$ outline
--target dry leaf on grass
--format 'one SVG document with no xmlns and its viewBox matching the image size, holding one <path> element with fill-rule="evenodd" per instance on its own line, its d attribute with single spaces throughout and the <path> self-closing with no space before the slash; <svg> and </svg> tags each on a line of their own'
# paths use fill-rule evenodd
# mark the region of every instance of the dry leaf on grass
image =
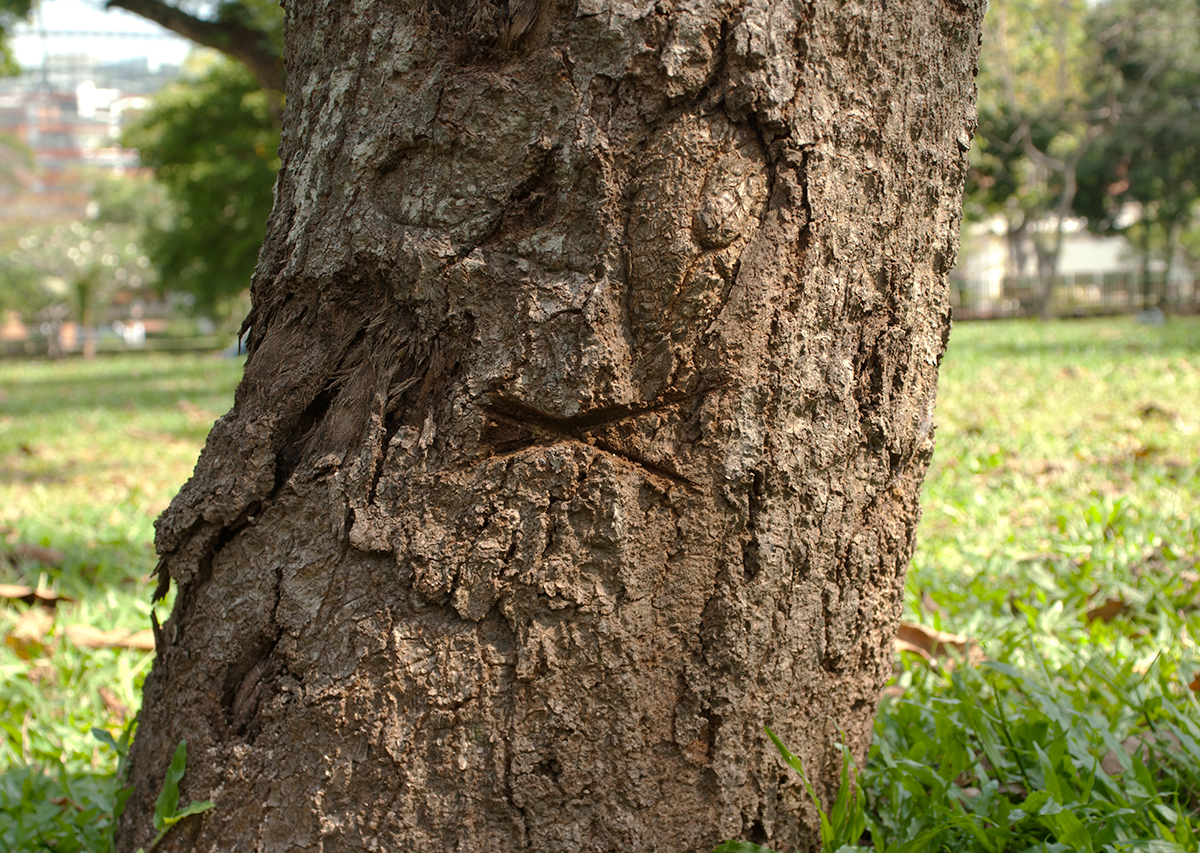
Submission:
<svg viewBox="0 0 1200 853">
<path fill-rule="evenodd" d="M 1174 420 L 1178 418 L 1178 413 L 1152 402 L 1143 406 L 1138 410 L 1138 414 L 1144 419 L 1153 419 Z"/>
<path fill-rule="evenodd" d="M 65 560 L 66 554 L 60 550 L 53 548 L 17 542 L 8 545 L 5 549 L 11 562 L 22 562 L 39 563 L 43 565 L 55 567 L 61 564 Z"/>
<path fill-rule="evenodd" d="M 129 711 L 128 706 L 119 699 L 112 691 L 102 686 L 98 689 L 98 693 L 109 713 L 123 723 Z"/>
<path fill-rule="evenodd" d="M 1127 612 L 1131 607 L 1120 598 L 1109 598 L 1103 603 L 1086 611 L 1085 617 L 1088 622 L 1099 620 L 1106 623 L 1111 622 L 1114 618 Z"/>
<path fill-rule="evenodd" d="M 120 648 L 153 650 L 154 646 L 153 632 L 149 629 L 133 632 L 124 629 L 104 630 L 81 624 L 73 624 L 66 627 L 65 634 L 76 646 L 91 648 Z"/>
<path fill-rule="evenodd" d="M 57 672 L 53 667 L 44 664 L 40 664 L 30 668 L 26 673 L 26 676 L 30 682 L 36 685 L 46 682 L 52 685 L 57 683 Z"/>
<path fill-rule="evenodd" d="M 945 613 L 945 609 L 936 601 L 927 590 L 922 592 L 920 599 L 922 609 L 931 614 L 938 614 Z"/>
<path fill-rule="evenodd" d="M 914 623 L 901 621 L 894 644 L 895 651 L 909 651 L 915 653 L 933 665 L 944 665 L 948 668 L 953 668 L 957 657 L 963 657 L 968 663 L 975 664 L 985 659 L 981 648 L 964 635 L 940 631 Z"/>
<path fill-rule="evenodd" d="M 1178 737 L 1170 731 L 1165 731 L 1160 734 L 1149 732 L 1137 733 L 1126 738 L 1122 743 L 1122 748 L 1129 757 L 1136 753 L 1144 764 L 1149 761 L 1151 747 L 1157 747 L 1161 751 L 1177 752 L 1183 747 Z M 1120 756 L 1117 752 L 1111 750 L 1101 759 L 1100 766 L 1107 775 L 1112 776 L 1123 773 L 1123 763 Z"/>
<path fill-rule="evenodd" d="M 43 640 L 54 625 L 54 615 L 41 608 L 32 608 L 19 615 L 14 626 L 5 637 L 5 642 L 22 660 L 30 660 L 41 655 L 44 649 Z"/>
<path fill-rule="evenodd" d="M 27 604 L 37 603 L 52 609 L 59 601 L 71 602 L 71 599 L 60 596 L 56 593 L 49 590 L 33 588 L 25 585 L 7 584 L 0 584 L 0 599 L 12 601 L 21 601 Z"/>
<path fill-rule="evenodd" d="M 219 416 L 218 414 L 211 412 L 185 399 L 180 401 L 177 405 L 178 410 L 182 412 L 186 417 L 189 425 L 196 426 L 210 426 Z"/>
<path fill-rule="evenodd" d="M 1028 795 L 1028 791 L 1025 786 L 1018 782 L 1006 782 L 999 785 L 997 789 L 997 793 L 1008 794 L 1022 799 Z"/>
</svg>

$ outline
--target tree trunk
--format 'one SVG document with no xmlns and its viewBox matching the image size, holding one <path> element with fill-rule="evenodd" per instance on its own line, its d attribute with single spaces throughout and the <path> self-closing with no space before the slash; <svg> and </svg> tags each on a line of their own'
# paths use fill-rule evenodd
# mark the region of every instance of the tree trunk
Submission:
<svg viewBox="0 0 1200 853">
<path fill-rule="evenodd" d="M 246 370 L 233 410 L 216 424 L 192 478 L 157 524 L 161 571 L 178 589 L 145 690 L 120 849 L 150 841 L 154 803 L 176 744 L 189 742 L 181 801 L 213 799 L 215 808 L 174 828 L 158 850 L 699 851 L 737 835 L 788 849 L 815 846 L 816 817 L 762 733 L 773 726 L 825 789 L 835 784 L 842 738 L 862 757 L 885 679 L 932 435 L 936 369 L 950 328 L 946 274 L 956 255 L 962 185 L 974 119 L 973 82 L 981 2 L 638 4 L 614 0 L 399 3 L 287 3 L 288 101 L 276 205 L 255 279 Z"/>
</svg>

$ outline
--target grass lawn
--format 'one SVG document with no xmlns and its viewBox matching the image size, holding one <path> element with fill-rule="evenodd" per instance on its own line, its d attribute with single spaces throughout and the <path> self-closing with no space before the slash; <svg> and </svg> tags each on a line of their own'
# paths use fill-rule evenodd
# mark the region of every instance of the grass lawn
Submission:
<svg viewBox="0 0 1200 853">
<path fill-rule="evenodd" d="M 212 421 L 231 406 L 242 362 L 211 357 L 146 355 L 105 358 L 92 362 L 0 362 L 0 583 L 26 585 L 64 596 L 53 610 L 0 599 L 0 732 L 0 850 L 106 850 L 106 828 L 118 787 L 113 781 L 119 755 L 90 732 L 96 726 L 119 738 L 138 708 L 141 683 L 152 657 L 140 649 L 92 648 L 68 637 L 68 626 L 80 625 L 112 632 L 111 640 L 147 627 L 150 609 L 149 575 L 155 564 L 152 521 L 190 474 Z"/>
<path fill-rule="evenodd" d="M 829 851 L 870 838 L 876 849 L 893 851 L 1196 850 L 1200 820 L 1200 709 L 1192 686 L 1200 682 L 1200 319 L 1173 319 L 1165 327 L 1143 327 L 1126 318 L 1054 323 L 960 324 L 942 366 L 937 449 L 925 492 L 925 514 L 911 573 L 905 619 L 927 627 L 898 659 L 897 679 L 881 706 L 875 746 L 854 797 L 830 803 Z M 9 599 L 0 605 L 0 850 L 105 850 L 107 822 L 117 802 L 119 749 L 113 747 L 132 719 L 150 656 L 137 648 L 98 648 L 72 624 L 113 631 L 111 642 L 148 624 L 153 519 L 188 476 L 212 420 L 230 406 L 241 362 L 208 357 L 149 355 L 63 363 L 0 363 L 0 584 L 25 584 L 62 597 L 54 610 Z"/>
</svg>

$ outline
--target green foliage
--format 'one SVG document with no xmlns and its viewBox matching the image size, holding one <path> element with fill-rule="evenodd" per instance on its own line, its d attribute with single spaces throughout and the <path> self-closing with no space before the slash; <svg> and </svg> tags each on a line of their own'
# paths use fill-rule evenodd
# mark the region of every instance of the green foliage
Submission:
<svg viewBox="0 0 1200 853">
<path fill-rule="evenodd" d="M 148 252 L 159 269 L 164 288 L 187 290 L 196 296 L 198 309 L 206 313 L 220 312 L 222 301 L 248 288 L 272 204 L 272 188 L 278 168 L 279 132 L 272 115 L 270 97 L 240 64 L 221 59 L 198 76 L 162 91 L 147 114 L 125 133 L 124 144 L 139 149 L 143 163 L 154 169 L 170 200 L 171 216 L 149 227 L 145 239 Z"/>
<path fill-rule="evenodd" d="M 813 786 L 805 775 L 801 761 L 791 753 L 778 737 L 768 728 L 767 733 L 784 760 L 800 777 L 807 793 L 818 811 L 823 853 L 837 853 L 844 848 L 855 846 L 865 830 L 866 822 L 863 797 L 852 769 L 852 761 L 849 751 L 844 746 L 840 783 L 833 807 L 829 812 L 825 811 Z"/>
<path fill-rule="evenodd" d="M 868 790 L 871 835 L 884 849 L 911 852 L 952 850 L 960 853 L 1018 851 L 1047 845 L 1050 850 L 1194 849 L 1169 846 L 1200 829 L 1195 800 L 1200 768 L 1194 698 L 1179 689 L 1178 671 L 1166 666 L 1144 681 L 1130 661 L 1115 671 L 1104 656 L 1086 653 L 1059 667 L 1039 672 L 990 660 L 979 668 L 958 667 L 951 675 L 916 673 L 909 695 L 880 711 L 875 745 L 862 779 Z M 1018 631 L 1007 639 L 1014 644 L 1030 641 Z"/>
<path fill-rule="evenodd" d="M 283 17 L 281 5 L 275 0 L 223 0 L 216 5 L 215 16 L 217 20 L 234 22 L 264 34 L 274 48 L 277 55 L 283 55 Z"/>
<path fill-rule="evenodd" d="M 0 76 L 16 74 L 19 69 L 12 55 L 8 42 L 8 31 L 16 23 L 27 18 L 32 10 L 33 0 L 0 0 Z"/>
<path fill-rule="evenodd" d="M 123 730 L 119 741 L 105 730 L 95 730 L 100 740 L 111 748 L 122 760 L 121 768 L 115 773 L 70 771 L 66 765 L 59 765 L 56 772 L 50 773 L 33 766 L 16 766 L 0 773 L 0 848 L 10 853 L 47 850 L 110 853 L 114 848 L 114 835 L 117 823 L 134 788 L 123 786 L 123 765 L 133 728 L 132 723 Z"/>
<path fill-rule="evenodd" d="M 1105 42 L 1105 57 L 1129 106 L 1114 127 L 1090 152 L 1081 164 L 1075 212 L 1088 218 L 1089 229 L 1102 233 L 1125 231 L 1146 250 L 1155 245 L 1170 259 L 1178 233 L 1192 223 L 1200 196 L 1200 119 L 1193 102 L 1194 93 L 1200 89 L 1200 25 L 1195 4 L 1184 0 L 1125 0 L 1120 4 L 1097 9 L 1097 28 L 1121 34 Z M 1138 222 L 1131 222 L 1124 213 L 1131 202 L 1142 210 Z M 1154 85 L 1145 87 L 1148 76 Z"/>
<path fill-rule="evenodd" d="M 162 202 L 148 179 L 101 177 L 92 180 L 90 200 L 85 218 L 27 225 L 9 245 L 0 245 L 0 310 L 14 310 L 28 319 L 41 315 L 59 317 L 72 316 L 86 323 L 118 290 L 150 289 L 155 283 L 155 271 L 138 241 L 143 225 L 153 218 Z"/>
<path fill-rule="evenodd" d="M 179 810 L 179 783 L 185 774 L 187 757 L 186 740 L 181 740 L 174 753 L 172 761 L 164 779 L 163 787 L 156 801 L 153 821 L 157 834 L 150 847 L 155 847 L 170 830 L 185 817 L 207 811 L 213 807 L 213 803 L 209 801 L 193 802 Z"/>
</svg>

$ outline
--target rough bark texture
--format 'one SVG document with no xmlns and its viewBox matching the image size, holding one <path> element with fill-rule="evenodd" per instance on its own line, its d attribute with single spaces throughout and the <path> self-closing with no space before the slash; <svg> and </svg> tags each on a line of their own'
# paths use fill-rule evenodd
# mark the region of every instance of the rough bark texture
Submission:
<svg viewBox="0 0 1200 853">
<path fill-rule="evenodd" d="M 950 325 L 945 274 L 956 253 L 962 179 L 974 121 L 973 80 L 981 2 L 548 1 L 296 2 L 287 3 L 289 96 L 277 201 L 255 282 L 249 358 L 234 409 L 216 424 L 192 479 L 159 522 L 157 548 L 179 594 L 146 686 L 121 849 L 148 843 L 154 800 L 176 743 L 190 744 L 183 800 L 213 798 L 216 808 L 175 828 L 159 850 L 702 851 L 732 835 L 791 849 L 813 846 L 814 813 L 762 734 L 770 724 L 824 784 L 834 783 L 841 732 L 861 756 L 885 678 L 932 432 L 936 371 Z"/>
</svg>

